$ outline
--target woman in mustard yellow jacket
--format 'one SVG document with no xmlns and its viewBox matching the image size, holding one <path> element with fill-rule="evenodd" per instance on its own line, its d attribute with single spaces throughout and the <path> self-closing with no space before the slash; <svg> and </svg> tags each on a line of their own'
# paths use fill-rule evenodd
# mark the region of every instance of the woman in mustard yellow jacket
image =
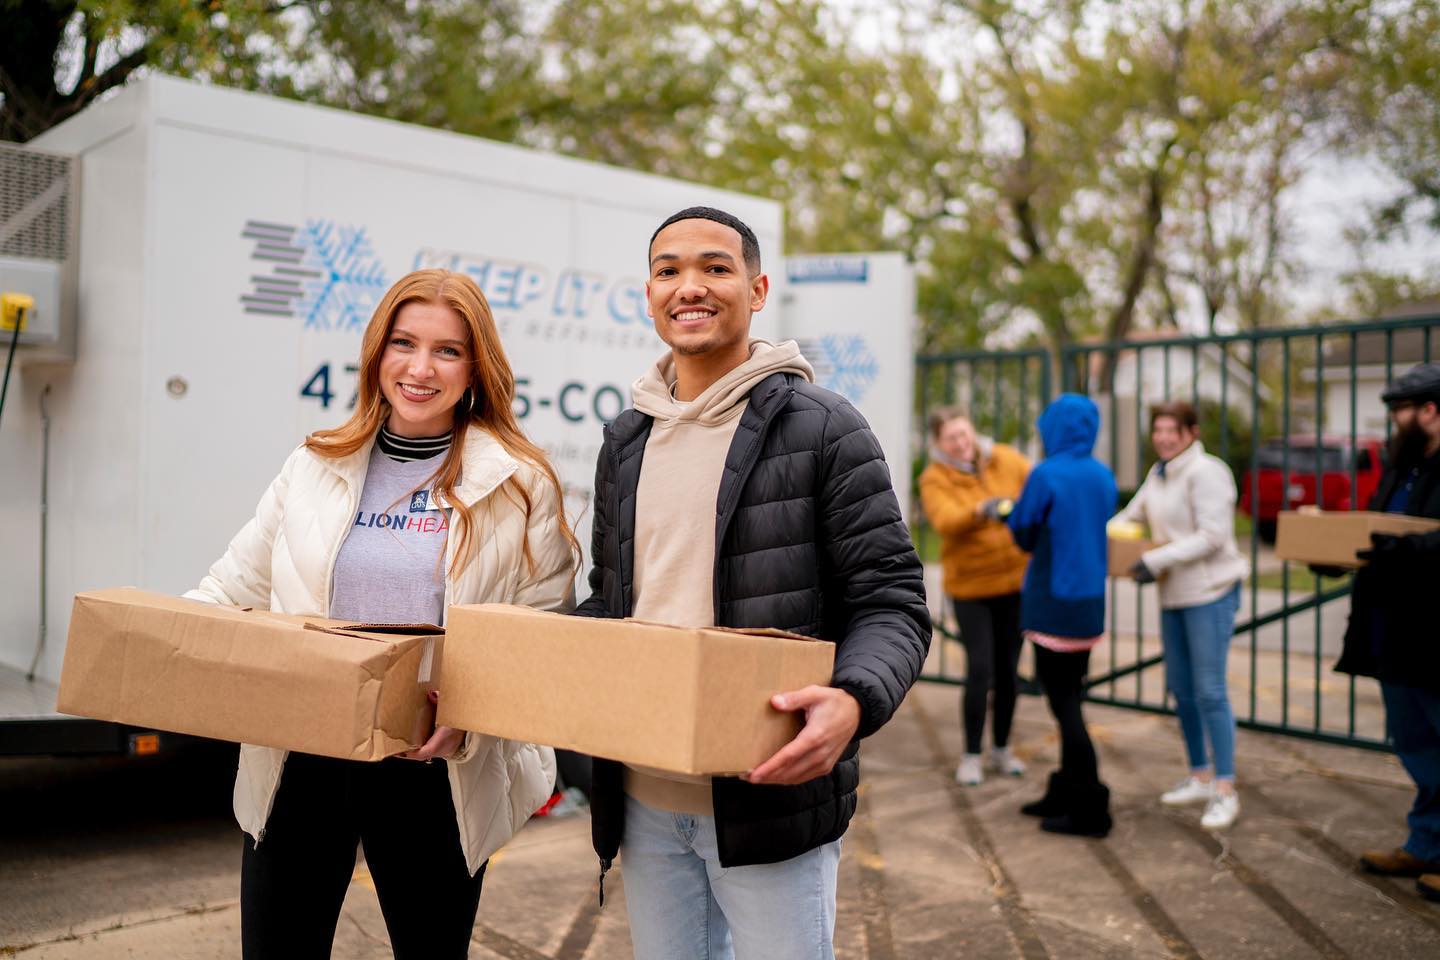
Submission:
<svg viewBox="0 0 1440 960">
<path fill-rule="evenodd" d="M 961 712 L 967 747 L 955 775 L 961 785 L 977 785 L 983 781 L 982 743 L 989 690 L 994 687 L 992 770 L 1014 776 L 1024 773 L 1024 764 L 1009 751 L 1008 741 L 1017 695 L 1016 670 L 1022 643 L 1019 621 L 1020 593 L 1027 560 L 1000 519 L 1006 502 L 1019 497 L 1030 469 L 1030 461 L 1016 449 L 977 434 L 971 421 L 958 408 L 941 408 L 930 417 L 931 458 L 919 481 L 923 510 L 942 539 L 943 588 L 954 606 L 967 661 L 967 677 Z"/>
</svg>

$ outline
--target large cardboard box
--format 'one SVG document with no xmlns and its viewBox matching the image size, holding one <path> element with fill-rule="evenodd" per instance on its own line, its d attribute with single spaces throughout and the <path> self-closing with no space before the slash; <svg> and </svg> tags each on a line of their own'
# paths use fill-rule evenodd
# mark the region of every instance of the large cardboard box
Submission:
<svg viewBox="0 0 1440 960">
<path fill-rule="evenodd" d="M 1134 564 L 1141 559 L 1144 553 L 1159 545 L 1150 539 L 1124 539 L 1109 537 L 1107 541 L 1107 571 L 1109 577 L 1128 577 Z"/>
<path fill-rule="evenodd" d="M 1440 521 L 1372 511 L 1328 511 L 1301 510 L 1281 512 L 1278 516 L 1275 555 L 1279 559 L 1318 565 L 1357 568 L 1365 564 L 1354 556 L 1357 551 L 1371 548 L 1370 534 L 1376 532 L 1402 535 L 1429 532 L 1440 528 Z"/>
<path fill-rule="evenodd" d="M 686 629 L 630 620 L 609 620 L 564 616 L 504 605 L 452 606 L 449 611 L 438 723 L 508 738 L 540 743 L 669 771 L 692 774 L 734 774 L 752 769 L 794 738 L 801 726 L 797 714 L 774 710 L 768 699 L 776 693 L 830 682 L 833 673 L 834 645 L 773 630 Z"/>
<path fill-rule="evenodd" d="M 80 593 L 75 597 L 58 696 L 59 712 L 175 732 L 357 760 L 378 760 L 422 744 L 433 730 L 433 710 L 427 698 L 439 627 L 362 625 L 220 606 L 129 588 Z"/>
</svg>

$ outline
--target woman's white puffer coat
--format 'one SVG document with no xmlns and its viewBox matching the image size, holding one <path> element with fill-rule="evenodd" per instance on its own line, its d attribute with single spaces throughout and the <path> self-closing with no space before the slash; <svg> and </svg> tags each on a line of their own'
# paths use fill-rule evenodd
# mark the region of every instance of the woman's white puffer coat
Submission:
<svg viewBox="0 0 1440 960">
<path fill-rule="evenodd" d="M 1234 534 L 1236 486 L 1229 467 L 1217 457 L 1207 454 L 1198 438 L 1166 464 L 1163 475 L 1157 463 L 1118 518 L 1149 524 L 1151 538 L 1161 544 L 1142 555 L 1143 562 L 1157 576 L 1161 608 L 1172 609 L 1209 603 L 1222 596 L 1249 574 L 1249 564 L 1238 551 Z"/>
<path fill-rule="evenodd" d="M 334 460 L 319 457 L 302 447 L 293 452 L 260 501 L 253 519 L 245 525 L 199 585 L 185 596 L 217 603 L 264 608 L 288 614 L 325 616 L 329 610 L 334 562 L 357 510 L 374 441 L 352 455 Z M 498 602 L 566 612 L 573 604 L 574 559 L 559 526 L 560 501 L 541 472 L 511 456 L 488 432 L 473 426 L 467 431 L 456 501 L 469 507 L 476 522 L 473 557 L 455 576 L 448 575 L 457 537 L 447 545 L 446 605 Z M 525 823 L 549 796 L 555 779 L 555 755 L 550 748 L 471 733 L 456 756 L 446 762 L 462 848 L 472 874 Z M 259 844 L 276 795 L 286 756 L 283 750 L 243 744 L 234 792 L 234 811 L 241 828 Z M 499 489 L 513 475 L 525 486 L 533 505 L 528 524 L 522 508 Z M 534 567 L 526 564 L 523 545 L 527 533 Z M 440 504 L 453 512 L 457 504 Z"/>
</svg>

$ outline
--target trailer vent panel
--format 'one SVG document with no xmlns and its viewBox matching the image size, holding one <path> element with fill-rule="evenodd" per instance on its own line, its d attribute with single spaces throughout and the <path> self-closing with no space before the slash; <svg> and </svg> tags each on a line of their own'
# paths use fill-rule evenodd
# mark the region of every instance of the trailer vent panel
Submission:
<svg viewBox="0 0 1440 960">
<path fill-rule="evenodd" d="M 69 253 L 69 220 L 72 202 L 72 158 L 0 144 L 0 255 L 56 261 L 65 261 Z"/>
</svg>

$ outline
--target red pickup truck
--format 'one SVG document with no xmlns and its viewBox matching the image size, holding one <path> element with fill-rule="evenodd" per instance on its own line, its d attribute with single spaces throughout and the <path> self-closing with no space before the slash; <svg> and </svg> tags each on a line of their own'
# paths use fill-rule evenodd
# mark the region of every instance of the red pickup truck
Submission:
<svg viewBox="0 0 1440 960">
<path fill-rule="evenodd" d="M 1317 438 L 1312 435 L 1292 436 L 1288 445 L 1280 437 L 1265 441 L 1257 452 L 1254 473 L 1247 469 L 1240 481 L 1240 510 L 1252 518 L 1256 532 L 1265 543 L 1274 543 L 1277 517 L 1280 510 L 1318 503 L 1323 510 L 1357 510 L 1365 508 L 1378 485 L 1382 471 L 1383 440 L 1373 437 L 1357 436 L 1352 447 L 1349 437 L 1322 436 L 1319 450 L 1320 496 L 1316 495 Z M 1258 510 L 1255 509 L 1255 494 L 1258 488 Z M 1288 488 L 1284 477 L 1288 464 Z"/>
</svg>

